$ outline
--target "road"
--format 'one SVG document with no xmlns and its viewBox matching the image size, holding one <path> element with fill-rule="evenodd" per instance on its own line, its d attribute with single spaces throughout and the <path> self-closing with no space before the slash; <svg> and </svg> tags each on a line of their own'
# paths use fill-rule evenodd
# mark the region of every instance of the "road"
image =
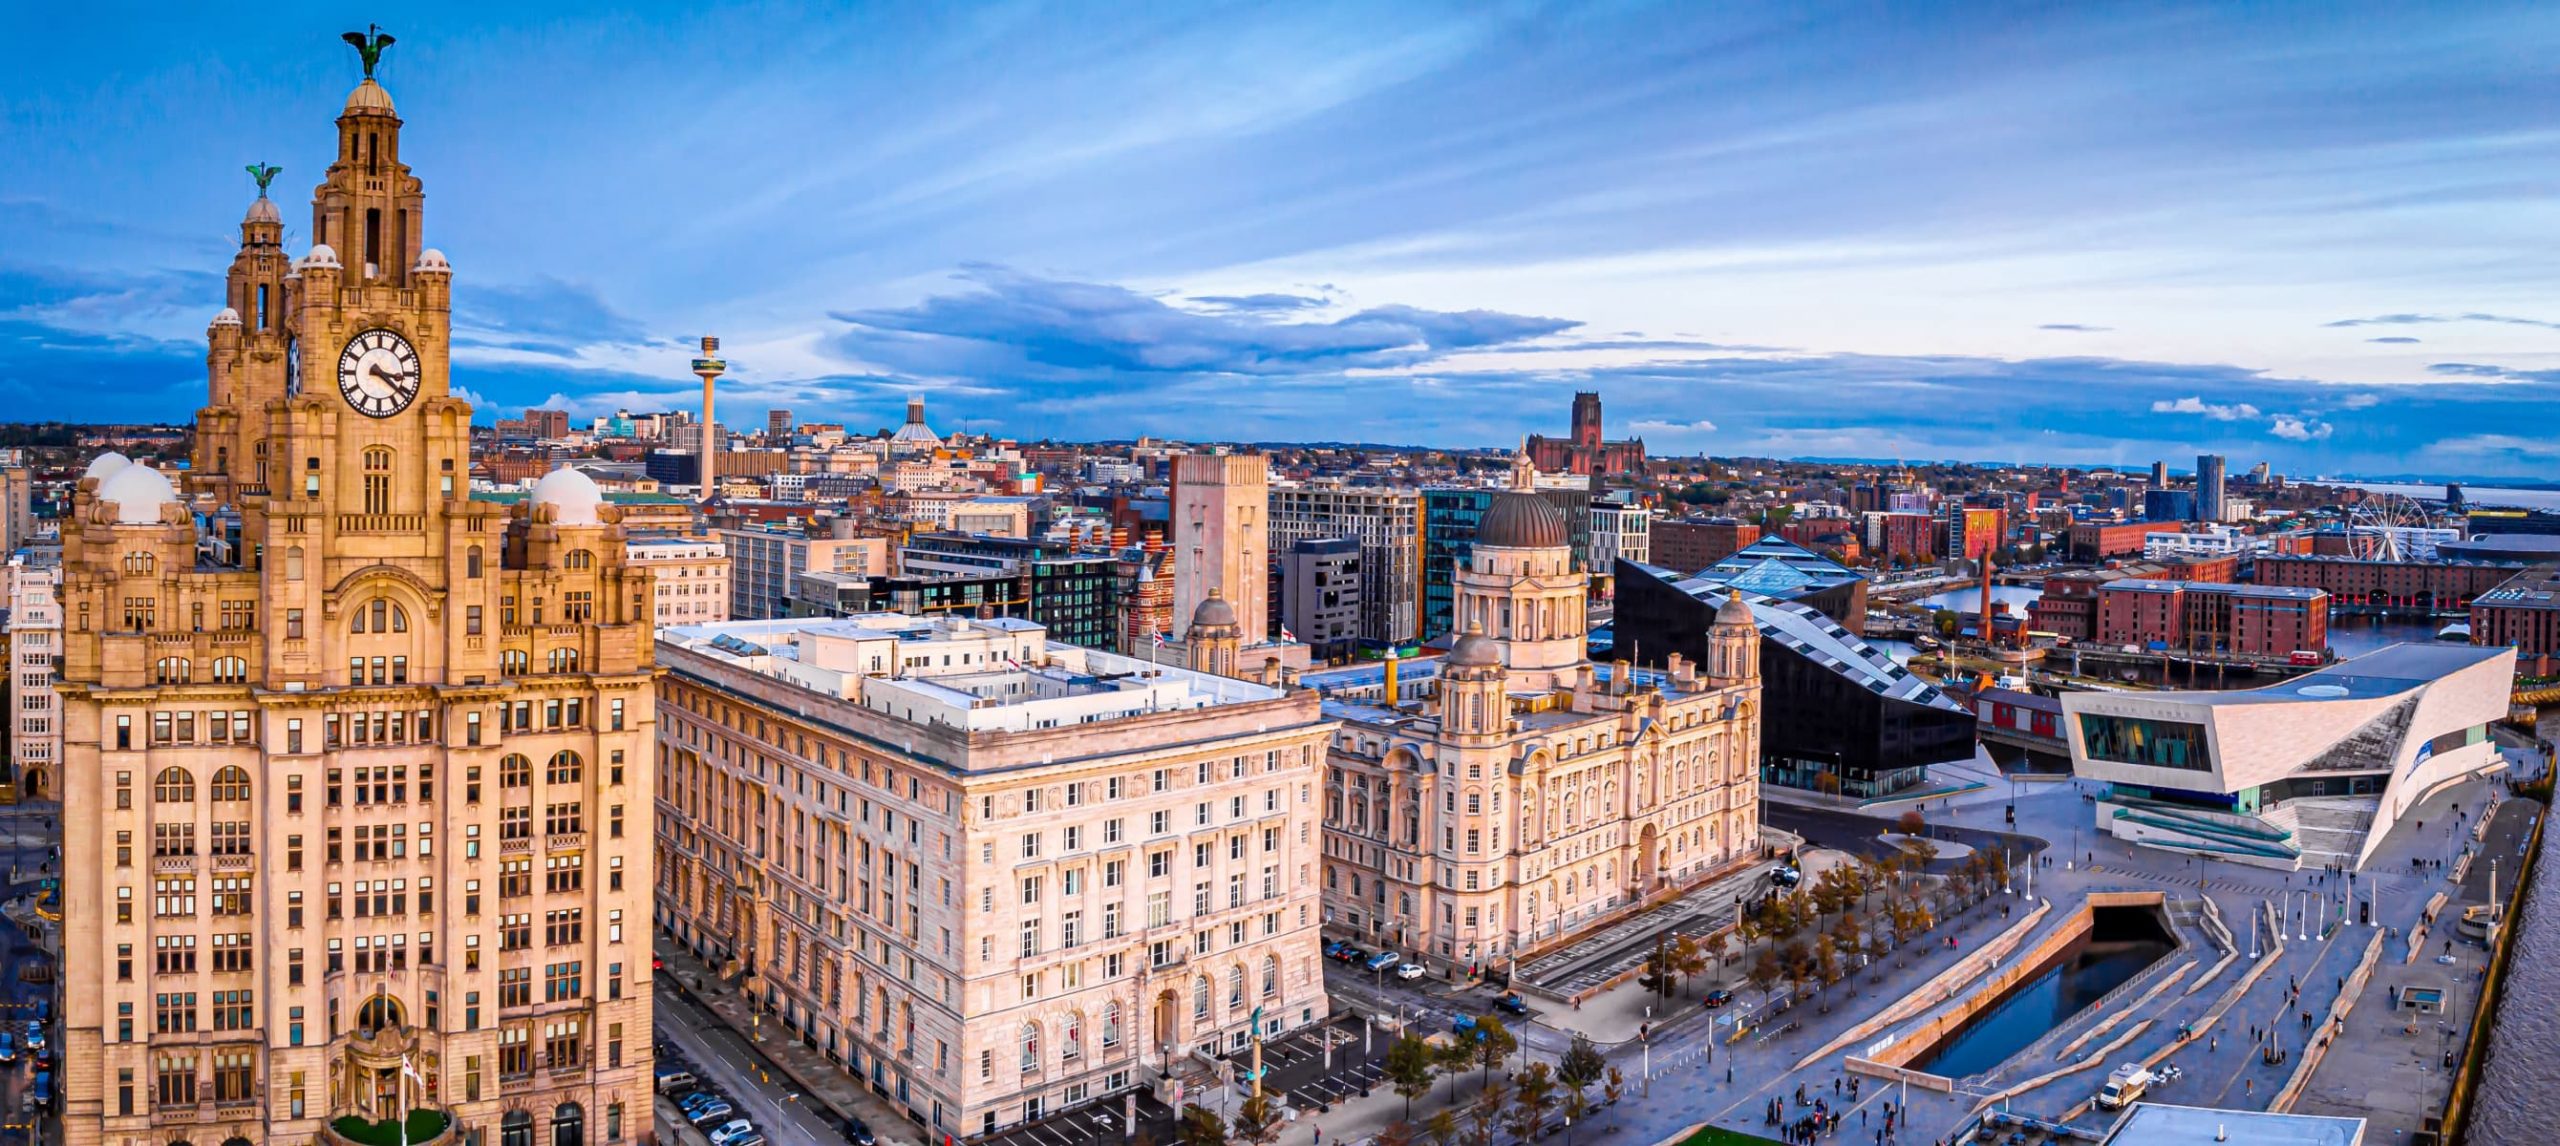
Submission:
<svg viewBox="0 0 2560 1146">
<path fill-rule="evenodd" d="M 41 1128 L 22 1110 L 23 1100 L 32 1084 L 33 1058 L 25 1049 L 24 1027 L 39 1001 L 53 1001 L 58 1015 L 57 984 L 50 975 L 44 983 L 27 982 L 26 973 L 54 962 L 36 938 L 14 920 L 0 925 L 0 1018 L 21 1048 L 15 1061 L 0 1068 L 0 1142 L 59 1141 L 53 1111 L 44 1111 Z M 13 881 L 0 886 L 0 899 L 41 896 L 43 879 L 59 871 L 52 859 L 60 838 L 59 804 L 49 802 L 0 808 L 0 858 L 8 862 Z M 58 1027 L 47 1027 L 48 1042 L 58 1038 Z M 17 918 L 33 919 L 31 913 L 15 912 Z"/>
<path fill-rule="evenodd" d="M 801 1102 L 785 1077 L 765 1063 L 746 1038 L 716 1021 L 674 990 L 662 984 L 655 991 L 655 1036 L 672 1044 L 695 1064 L 695 1070 L 774 1143 L 813 1144 L 842 1142 L 840 1131 L 825 1114 Z"/>
<path fill-rule="evenodd" d="M 1891 853 L 1891 845 L 1878 838 L 1878 833 L 1894 829 L 1894 818 L 1839 810 L 1812 808 L 1769 800 L 1763 804 L 1765 824 L 1802 836 L 1809 844 L 1876 858 Z M 1944 824 L 1932 818 L 1929 833 L 1933 838 L 1951 840 L 1978 850 L 2007 849 L 2016 854 L 2038 854 L 2050 846 L 2046 840 L 2034 836 Z"/>
</svg>

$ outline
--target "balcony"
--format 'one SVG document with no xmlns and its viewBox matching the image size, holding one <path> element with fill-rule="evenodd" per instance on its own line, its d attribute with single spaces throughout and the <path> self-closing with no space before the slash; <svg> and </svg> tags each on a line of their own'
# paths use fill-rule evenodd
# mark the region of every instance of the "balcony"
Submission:
<svg viewBox="0 0 2560 1146">
<path fill-rule="evenodd" d="M 246 871 L 253 870 L 256 865 L 255 857 L 251 855 L 218 855 L 213 858 L 212 864 L 214 871 L 227 872 Z"/>
<path fill-rule="evenodd" d="M 531 839 L 517 838 L 500 841 L 500 852 L 504 855 L 530 855 L 532 848 L 532 843 Z"/>
<path fill-rule="evenodd" d="M 156 874 L 183 874 L 195 872 L 198 866 L 198 858 L 191 854 L 186 855 L 175 855 L 155 856 L 153 860 L 153 869 Z"/>
<path fill-rule="evenodd" d="M 546 851 L 553 852 L 583 850 L 587 844 L 587 834 L 583 832 L 555 832 L 547 835 L 544 842 Z"/>
<path fill-rule="evenodd" d="M 336 531 L 340 533 L 403 534 L 415 535 L 424 531 L 425 519 L 423 514 L 342 514 L 336 514 Z"/>
</svg>

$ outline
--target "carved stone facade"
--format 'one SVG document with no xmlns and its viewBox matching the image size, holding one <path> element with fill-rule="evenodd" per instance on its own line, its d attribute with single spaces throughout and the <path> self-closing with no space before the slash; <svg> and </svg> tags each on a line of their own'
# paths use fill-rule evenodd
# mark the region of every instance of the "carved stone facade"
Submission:
<svg viewBox="0 0 2560 1146">
<path fill-rule="evenodd" d="M 159 472 L 108 455 L 82 480 L 63 528 L 64 1134 L 68 1143 L 308 1143 L 329 1118 L 434 1107 L 490 1142 L 630 1142 L 651 1128 L 649 756 L 655 714 L 651 587 L 646 571 L 626 566 L 620 515 L 583 476 L 555 472 L 514 508 L 468 499 L 470 408 L 448 389 L 451 267 L 422 243 L 423 191 L 400 157 L 401 123 L 386 92 L 368 77 L 337 119 L 337 156 L 313 196 L 311 252 L 288 260 L 277 206 L 263 195 L 251 206 L 209 341 L 209 401 L 200 412 L 187 497 Z M 235 519 L 240 535 L 200 545 L 199 522 Z"/>
<path fill-rule="evenodd" d="M 1717 617 L 1705 666 L 1674 657 L 1665 671 L 1593 665 L 1584 653 L 1587 576 L 1573 569 L 1561 513 L 1533 492 L 1524 457 L 1513 489 L 1499 496 L 1457 581 L 1456 612 L 1463 630 L 1422 699 L 1338 695 L 1326 714 L 1342 721 L 1330 753 L 1326 792 L 1327 851 L 1323 893 L 1329 926 L 1371 943 L 1460 965 L 1487 966 L 1524 955 L 1759 855 L 1759 641 L 1747 618 Z"/>
</svg>

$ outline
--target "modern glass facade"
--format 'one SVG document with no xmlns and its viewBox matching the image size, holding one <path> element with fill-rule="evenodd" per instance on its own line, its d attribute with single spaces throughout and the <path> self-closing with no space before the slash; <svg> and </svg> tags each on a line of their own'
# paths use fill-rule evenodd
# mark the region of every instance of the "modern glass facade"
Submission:
<svg viewBox="0 0 2560 1146">
<path fill-rule="evenodd" d="M 2079 716 L 2084 752 L 2091 759 L 2144 766 L 2197 771 L 2212 771 L 2213 764 L 2205 726 L 2197 723 L 2148 718 L 2108 716 L 2083 712 Z"/>
</svg>

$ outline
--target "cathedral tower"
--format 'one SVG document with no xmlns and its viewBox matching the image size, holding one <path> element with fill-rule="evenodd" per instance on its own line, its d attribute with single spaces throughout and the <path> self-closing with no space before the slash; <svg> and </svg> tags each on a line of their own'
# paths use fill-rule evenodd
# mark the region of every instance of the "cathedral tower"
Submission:
<svg viewBox="0 0 2560 1146">
<path fill-rule="evenodd" d="M 649 908 L 654 656 L 647 572 L 625 566 L 619 514 L 582 475 L 562 470 L 515 508 L 469 498 L 471 408 L 448 391 L 452 267 L 423 242 L 423 189 L 401 157 L 401 122 L 372 69 L 389 36 L 353 34 L 367 68 L 337 120 L 336 156 L 312 196 L 311 247 L 290 260 L 264 163 L 209 338 L 208 389 L 185 493 L 149 466 L 101 464 L 82 482 L 64 532 L 65 1136 L 70 1143 L 308 1143 L 327 1120 L 426 1110 L 485 1140 L 596 1143 L 642 1138 L 651 1125 Z M 199 522 L 235 516 L 238 536 L 199 539 Z"/>
</svg>

